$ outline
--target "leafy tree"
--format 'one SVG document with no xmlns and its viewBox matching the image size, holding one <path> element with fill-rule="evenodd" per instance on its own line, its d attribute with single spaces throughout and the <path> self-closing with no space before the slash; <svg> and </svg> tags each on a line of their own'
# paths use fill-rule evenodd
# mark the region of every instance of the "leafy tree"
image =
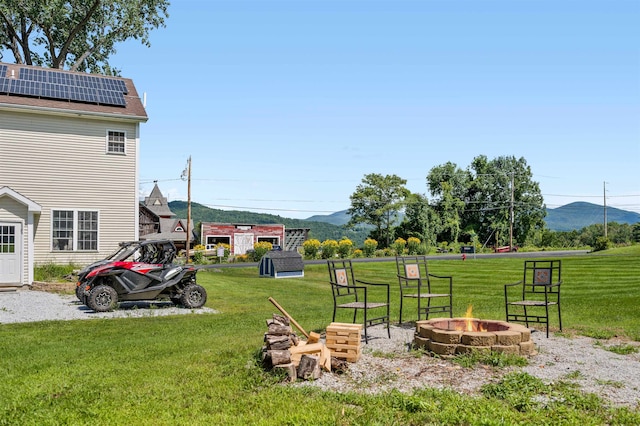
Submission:
<svg viewBox="0 0 640 426">
<path fill-rule="evenodd" d="M 411 194 L 406 201 L 404 221 L 396 228 L 395 235 L 408 240 L 412 237 L 416 238 L 423 242 L 428 246 L 435 245 L 436 241 L 436 235 L 438 224 L 438 218 L 433 210 L 430 206 L 427 197 L 421 194 Z"/>
<path fill-rule="evenodd" d="M 493 231 L 496 235 L 496 243 L 501 245 L 509 242 L 510 228 L 513 224 L 513 240 L 523 244 L 537 232 L 544 227 L 544 219 L 546 212 L 538 183 L 532 180 L 532 173 L 524 158 L 517 159 L 512 156 L 500 157 L 489 161 L 486 156 L 479 156 L 474 159 L 470 168 L 474 177 L 470 184 L 467 199 L 470 206 L 465 215 L 465 221 L 467 226 L 476 230 L 480 238 L 484 240 L 488 239 Z"/>
<path fill-rule="evenodd" d="M 373 173 L 366 175 L 354 193 L 350 196 L 351 206 L 347 211 L 351 217 L 348 225 L 353 226 L 360 223 L 372 224 L 376 229 L 370 234 L 374 239 L 385 241 L 385 247 L 389 247 L 393 236 L 393 226 L 397 221 L 399 213 L 402 209 L 410 192 L 405 186 L 407 181 L 395 175 L 382 175 Z"/>
<path fill-rule="evenodd" d="M 112 69 L 108 61 L 110 55 L 116 52 L 115 44 L 131 39 L 136 39 L 146 46 L 150 46 L 149 32 L 157 27 L 165 27 L 169 0 L 4 0 L 0 5 L 0 48 L 12 53 L 17 64 L 48 66 L 57 68 L 108 74 L 117 74 L 118 70 Z"/>
<path fill-rule="evenodd" d="M 448 162 L 443 165 L 432 168 L 427 176 L 427 186 L 430 192 L 435 198 L 433 206 L 437 213 L 440 220 L 439 227 L 439 239 L 457 242 L 460 234 L 465 206 L 465 201 L 469 187 L 471 176 L 469 172 L 458 168 L 455 163 Z"/>
</svg>

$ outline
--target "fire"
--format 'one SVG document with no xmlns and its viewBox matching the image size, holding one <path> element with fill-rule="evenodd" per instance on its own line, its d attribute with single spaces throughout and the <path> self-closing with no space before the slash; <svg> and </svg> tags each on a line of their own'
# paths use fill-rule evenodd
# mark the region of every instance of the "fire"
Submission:
<svg viewBox="0 0 640 426">
<path fill-rule="evenodd" d="M 486 332 L 487 330 L 481 322 L 473 320 L 472 309 L 473 309 L 472 305 L 469 305 L 464 316 L 465 322 L 464 320 L 464 325 L 455 328 L 460 331 L 475 331 Z"/>
</svg>

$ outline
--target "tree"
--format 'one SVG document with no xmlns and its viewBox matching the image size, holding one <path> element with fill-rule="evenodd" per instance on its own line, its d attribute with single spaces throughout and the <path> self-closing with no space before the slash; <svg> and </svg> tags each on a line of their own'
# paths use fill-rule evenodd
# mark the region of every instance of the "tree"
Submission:
<svg viewBox="0 0 640 426">
<path fill-rule="evenodd" d="M 362 179 L 362 184 L 358 185 L 355 192 L 350 196 L 351 206 L 347 211 L 350 216 L 349 227 L 361 223 L 372 224 L 375 228 L 372 232 L 372 237 L 377 240 L 385 241 L 385 247 L 389 247 L 392 239 L 393 224 L 397 221 L 399 213 L 404 206 L 405 200 L 410 192 L 405 186 L 407 181 L 395 175 L 368 174 Z"/>
<path fill-rule="evenodd" d="M 20 64 L 46 66 L 62 69 L 66 67 L 74 71 L 84 71 L 114 75 L 119 72 L 108 63 L 109 56 L 116 53 L 116 44 L 133 38 L 150 47 L 149 32 L 157 27 L 164 27 L 169 1 L 164 0 L 5 0 L 0 5 L 0 48 L 13 54 L 15 62 Z"/>
<path fill-rule="evenodd" d="M 503 156 L 489 161 L 486 156 L 478 156 L 473 161 L 470 167 L 473 176 L 467 194 L 468 207 L 465 213 L 465 226 L 470 229 L 475 229 L 482 241 L 487 241 L 493 232 L 496 244 L 502 245 L 510 243 L 510 233 L 513 232 L 513 240 L 523 244 L 535 235 L 536 231 L 543 229 L 546 212 L 538 183 L 532 180 L 532 173 L 524 158 L 517 159 L 512 156 Z"/>
<path fill-rule="evenodd" d="M 447 162 L 446 164 L 432 168 L 427 176 L 427 186 L 432 194 L 436 199 L 434 208 L 437 212 L 440 219 L 440 239 L 457 242 L 459 237 L 463 221 L 463 215 L 466 205 L 465 201 L 469 187 L 469 183 L 471 178 L 469 172 L 459 169 L 455 163 Z"/>
<path fill-rule="evenodd" d="M 436 245 L 435 237 L 437 230 L 437 217 L 429 205 L 428 200 L 423 194 L 410 194 L 406 201 L 405 214 L 403 222 L 396 228 L 395 235 L 408 240 L 412 237 L 417 238 L 427 246 Z"/>
</svg>

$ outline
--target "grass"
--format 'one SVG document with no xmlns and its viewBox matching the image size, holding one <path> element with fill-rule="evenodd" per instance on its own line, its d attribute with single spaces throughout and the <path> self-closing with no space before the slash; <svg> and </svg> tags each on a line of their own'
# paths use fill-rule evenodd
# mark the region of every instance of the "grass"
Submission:
<svg viewBox="0 0 640 426">
<path fill-rule="evenodd" d="M 593 395 L 580 393 L 571 383 L 558 382 L 547 384 L 525 374 L 508 374 L 502 381 L 485 387 L 481 396 L 462 395 L 450 390 L 423 389 L 408 395 L 395 391 L 373 396 L 353 393 L 339 393 L 283 385 L 280 378 L 261 370 L 257 358 L 266 328 L 265 320 L 278 311 L 267 299 L 272 296 L 308 331 L 322 332 L 331 321 L 331 297 L 325 265 L 306 266 L 304 278 L 286 279 L 259 278 L 255 267 L 200 271 L 197 279 L 209 291 L 207 306 L 220 311 L 216 314 L 78 321 L 59 321 L 0 325 L 0 425 L 174 425 L 178 424 L 261 425 L 394 425 L 449 424 L 455 425 L 542 424 L 640 424 L 639 409 L 609 407 Z M 640 340 L 640 325 L 637 319 L 637 307 L 640 303 L 640 246 L 630 249 L 563 258 L 563 322 L 565 335 L 581 334 L 595 337 Z M 431 272 L 454 276 L 454 315 L 462 316 L 470 304 L 479 319 L 503 319 L 504 313 L 502 284 L 520 279 L 523 258 L 506 257 L 489 259 L 435 260 L 430 263 Z M 355 267 L 360 279 L 396 283 L 394 262 L 358 263 Z M 398 295 L 394 284 L 392 291 L 393 316 L 397 322 Z M 347 312 L 336 320 L 349 321 Z"/>
</svg>

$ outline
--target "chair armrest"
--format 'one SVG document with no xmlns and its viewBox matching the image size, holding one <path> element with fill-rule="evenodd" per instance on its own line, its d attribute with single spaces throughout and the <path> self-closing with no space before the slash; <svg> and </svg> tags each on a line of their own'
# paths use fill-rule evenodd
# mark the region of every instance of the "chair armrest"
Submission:
<svg viewBox="0 0 640 426">
<path fill-rule="evenodd" d="M 380 283 L 368 282 L 356 279 L 355 282 L 358 283 L 366 285 L 379 286 L 384 286 L 389 287 L 389 284 L 387 283 Z"/>
<path fill-rule="evenodd" d="M 504 284 L 505 290 L 508 287 L 517 286 L 515 285 L 520 285 L 524 282 L 521 281 L 516 282 L 507 284 Z"/>
<path fill-rule="evenodd" d="M 452 277 L 453 276 L 445 276 L 437 275 L 429 273 L 428 275 L 431 277 L 438 278 L 446 279 L 450 279 L 451 281 Z"/>
</svg>

